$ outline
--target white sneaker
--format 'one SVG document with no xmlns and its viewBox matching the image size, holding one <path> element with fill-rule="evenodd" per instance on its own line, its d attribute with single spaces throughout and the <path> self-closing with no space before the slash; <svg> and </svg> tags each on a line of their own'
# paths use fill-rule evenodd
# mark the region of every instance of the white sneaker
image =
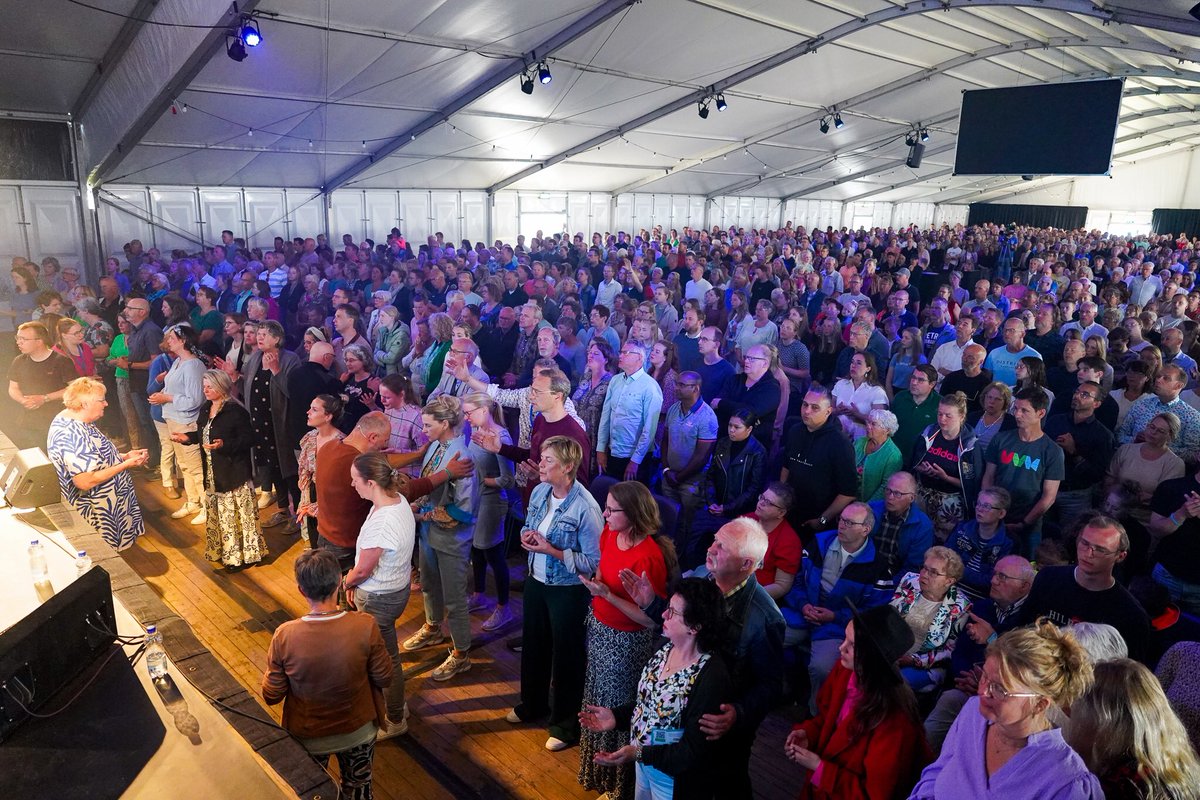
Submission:
<svg viewBox="0 0 1200 800">
<path fill-rule="evenodd" d="M 268 492 L 264 493 L 260 493 L 257 505 L 260 510 L 268 508 L 275 503 L 276 497 L 273 492 Z"/>
<path fill-rule="evenodd" d="M 403 735 L 407 733 L 409 729 L 407 719 L 403 719 L 399 722 L 393 722 L 389 720 L 386 728 L 378 729 L 376 741 L 383 741 L 394 737 Z"/>
<path fill-rule="evenodd" d="M 558 752 L 566 749 L 570 747 L 569 743 L 551 735 L 546 741 L 544 746 L 546 750 L 553 752 Z"/>
<path fill-rule="evenodd" d="M 507 606 L 497 606 L 490 617 L 482 624 L 482 630 L 491 632 L 509 624 L 515 620 L 515 616 Z"/>
<path fill-rule="evenodd" d="M 208 518 L 207 517 L 206 509 L 201 509 L 198 515 L 190 520 L 190 524 L 195 525 L 201 525 L 206 524 Z"/>
<path fill-rule="evenodd" d="M 177 510 L 170 515 L 172 519 L 181 519 L 190 515 L 194 515 L 201 509 L 188 503 Z"/>
</svg>

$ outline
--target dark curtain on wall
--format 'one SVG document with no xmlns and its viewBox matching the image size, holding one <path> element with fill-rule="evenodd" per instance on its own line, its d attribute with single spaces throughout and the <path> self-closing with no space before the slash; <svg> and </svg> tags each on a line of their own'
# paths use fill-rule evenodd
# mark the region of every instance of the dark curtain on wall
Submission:
<svg viewBox="0 0 1200 800">
<path fill-rule="evenodd" d="M 1200 209 L 1160 209 L 1153 209 L 1151 229 L 1153 234 L 1178 234 L 1182 233 L 1189 237 L 1200 235 Z"/>
<path fill-rule="evenodd" d="M 1049 227 L 1070 230 L 1084 227 L 1088 210 L 1086 207 L 1009 204 L 971 203 L 969 209 L 967 224 L 972 225 L 991 223 L 1005 225 L 1011 223 L 1019 225 L 1043 228 Z"/>
</svg>

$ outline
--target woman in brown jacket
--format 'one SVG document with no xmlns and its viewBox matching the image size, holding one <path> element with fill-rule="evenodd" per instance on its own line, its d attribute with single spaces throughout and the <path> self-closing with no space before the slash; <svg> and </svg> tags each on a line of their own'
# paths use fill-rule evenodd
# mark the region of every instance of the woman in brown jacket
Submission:
<svg viewBox="0 0 1200 800">
<path fill-rule="evenodd" d="M 262 686 L 263 700 L 272 705 L 284 701 L 283 724 L 323 767 L 331 754 L 337 756 L 344 799 L 370 800 L 372 763 L 377 733 L 387 720 L 382 690 L 392 682 L 393 666 L 374 618 L 364 613 L 340 610 L 335 598 L 343 576 L 337 559 L 329 550 L 303 551 L 294 564 L 299 591 L 311 607 L 308 614 L 279 626 L 272 639 Z"/>
</svg>

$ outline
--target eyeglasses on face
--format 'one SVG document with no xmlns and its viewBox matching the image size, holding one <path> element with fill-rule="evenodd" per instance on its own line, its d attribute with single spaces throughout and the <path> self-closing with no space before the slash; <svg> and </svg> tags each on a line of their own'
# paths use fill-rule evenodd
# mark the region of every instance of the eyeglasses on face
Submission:
<svg viewBox="0 0 1200 800">
<path fill-rule="evenodd" d="M 886 496 L 898 498 L 909 496 L 913 496 L 916 492 L 907 491 L 909 492 L 893 489 L 888 487 L 884 489 Z"/>
<path fill-rule="evenodd" d="M 1080 551 L 1086 551 L 1093 555 L 1104 557 L 1116 556 L 1121 550 L 1112 550 L 1098 546 L 1081 538 L 1077 542 L 1077 549 Z"/>
<path fill-rule="evenodd" d="M 668 605 L 662 614 L 664 621 L 670 619 L 677 617 L 682 618 L 684 612 L 676 609 L 672 606 Z"/>
<path fill-rule="evenodd" d="M 838 522 L 839 528 L 865 528 L 869 524 L 865 521 L 859 521 L 841 517 Z"/>
<path fill-rule="evenodd" d="M 759 502 L 775 508 L 781 511 L 786 511 L 785 507 L 778 503 L 773 501 L 764 493 L 761 493 L 758 498 Z"/>
<path fill-rule="evenodd" d="M 939 570 L 928 565 L 923 565 L 920 570 L 920 573 L 934 577 L 946 577 L 948 573 Z"/>
<path fill-rule="evenodd" d="M 1035 698 L 1040 696 L 1037 693 L 1029 692 L 1011 692 L 1007 690 L 998 683 L 993 681 L 984 672 L 979 679 L 979 690 L 980 694 L 994 700 L 1005 700 L 1011 698 Z"/>
</svg>

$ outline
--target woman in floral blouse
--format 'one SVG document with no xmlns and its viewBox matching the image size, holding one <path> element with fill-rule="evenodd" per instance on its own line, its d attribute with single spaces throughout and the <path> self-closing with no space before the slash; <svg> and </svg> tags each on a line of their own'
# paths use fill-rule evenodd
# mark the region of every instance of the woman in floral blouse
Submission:
<svg viewBox="0 0 1200 800">
<path fill-rule="evenodd" d="M 915 642 L 908 652 L 899 659 L 898 664 L 906 681 L 917 692 L 940 685 L 945 676 L 943 666 L 949 662 L 957 637 L 968 620 L 969 598 L 958 590 L 957 584 L 964 572 L 963 560 L 954 550 L 941 546 L 933 546 L 925 552 L 923 569 L 916 573 L 908 573 L 899 579 L 891 604 L 899 613 L 914 634 Z"/>
<path fill-rule="evenodd" d="M 700 716 L 716 712 L 732 692 L 732 683 L 721 656 L 713 654 L 721 640 L 725 617 L 722 594 L 713 582 L 700 578 L 680 579 L 662 617 L 662 633 L 668 642 L 652 656 L 642 671 L 635 704 L 612 709 L 586 705 L 580 714 L 581 726 L 595 733 L 628 727 L 632 742 L 613 752 L 598 752 L 594 757 L 595 763 L 609 767 L 635 763 L 636 797 L 663 800 L 679 797 L 702 799 L 714 797 L 714 772 L 720 768 L 719 741 L 713 742 L 699 729 Z"/>
</svg>

